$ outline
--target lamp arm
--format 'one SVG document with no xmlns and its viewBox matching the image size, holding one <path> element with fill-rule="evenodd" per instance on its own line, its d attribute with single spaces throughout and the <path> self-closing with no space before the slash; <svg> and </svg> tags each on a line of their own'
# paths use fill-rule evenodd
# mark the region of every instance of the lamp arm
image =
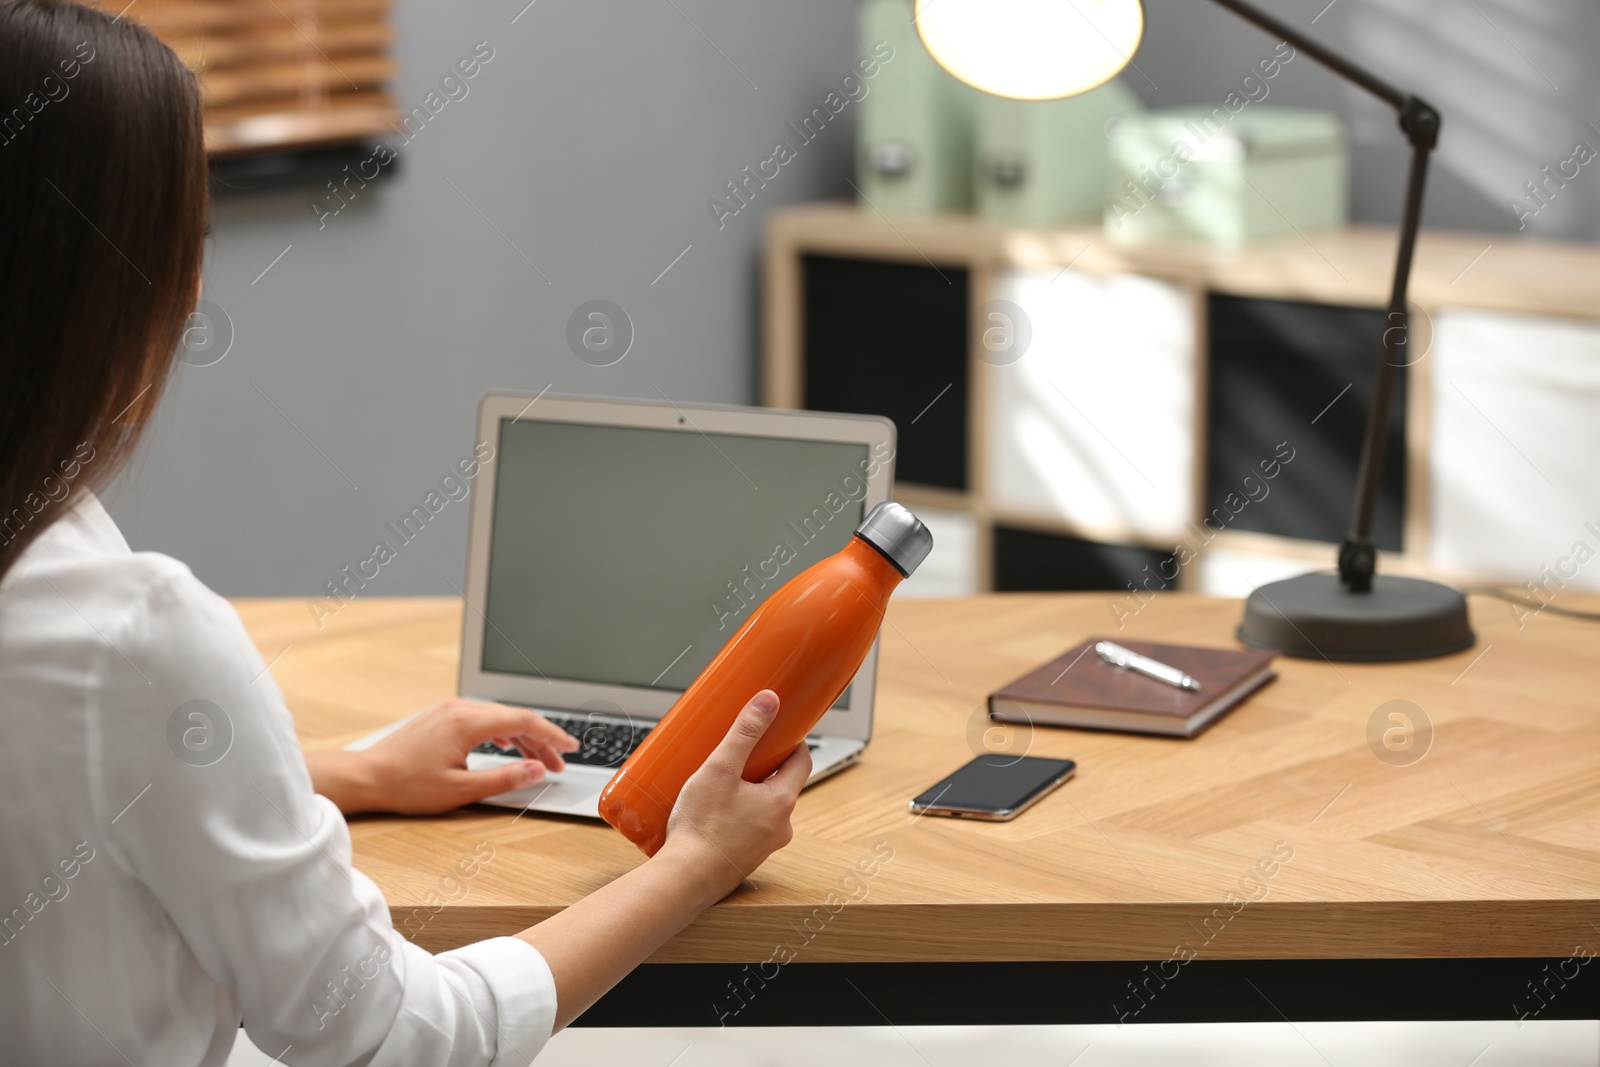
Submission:
<svg viewBox="0 0 1600 1067">
<path fill-rule="evenodd" d="M 1437 110 L 1419 98 L 1406 93 L 1276 19 L 1241 0 L 1213 0 L 1218 4 L 1296 48 L 1341 76 L 1391 105 L 1399 114 L 1399 124 L 1412 146 L 1412 151 L 1391 293 L 1359 466 L 1350 526 L 1339 548 L 1338 567 L 1341 581 L 1350 592 L 1370 592 L 1376 567 L 1376 549 L 1370 536 L 1384 454 L 1388 419 L 1396 368 L 1410 363 L 1405 354 L 1409 331 L 1409 318 L 1406 306 L 1407 288 L 1419 227 L 1429 156 L 1437 141 L 1442 119 Z"/>
<path fill-rule="evenodd" d="M 1388 420 L 1396 369 L 1414 361 L 1408 357 L 1409 315 L 1406 306 L 1407 286 L 1419 225 L 1426 173 L 1431 144 L 1414 144 L 1411 160 L 1390 299 L 1358 471 L 1351 523 L 1339 549 L 1338 567 L 1341 580 L 1350 592 L 1369 592 L 1376 567 L 1376 549 L 1370 537 L 1384 455 Z M 1438 121 L 1435 113 L 1432 123 L 1437 130 Z"/>
</svg>

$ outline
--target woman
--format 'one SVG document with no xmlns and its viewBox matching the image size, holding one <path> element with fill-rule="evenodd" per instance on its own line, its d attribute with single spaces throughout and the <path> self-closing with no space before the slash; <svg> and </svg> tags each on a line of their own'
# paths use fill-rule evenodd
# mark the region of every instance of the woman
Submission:
<svg viewBox="0 0 1600 1067">
<path fill-rule="evenodd" d="M 539 779 L 576 742 L 529 710 L 454 701 L 431 710 L 368 754 L 300 754 L 288 710 L 233 610 L 175 560 L 130 550 L 91 490 L 112 478 L 154 410 L 199 283 L 208 194 L 197 85 L 172 52 L 131 22 L 61 0 L 0 0 L 0 210 L 0 786 L 0 1032 L 6 1063 L 222 1064 L 242 1021 L 256 1045 L 285 1064 L 527 1064 L 550 1036 L 789 840 L 792 804 L 810 769 L 803 746 L 764 784 L 742 782 L 742 764 L 777 706 L 771 692 L 757 694 L 675 807 L 667 843 L 652 859 L 551 919 L 521 933 L 430 956 L 394 931 L 381 892 L 351 866 L 349 833 L 340 811 L 436 812 Z M 465 752 L 489 737 L 509 738 L 532 760 L 491 771 L 467 772 Z M 186 730 L 215 729 L 224 755 L 196 758 Z"/>
</svg>

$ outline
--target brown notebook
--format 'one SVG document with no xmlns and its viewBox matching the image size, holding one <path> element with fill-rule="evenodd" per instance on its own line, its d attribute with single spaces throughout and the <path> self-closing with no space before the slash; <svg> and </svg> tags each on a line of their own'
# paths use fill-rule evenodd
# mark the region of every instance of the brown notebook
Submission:
<svg viewBox="0 0 1600 1067">
<path fill-rule="evenodd" d="M 1230 650 L 1118 640 L 1122 646 L 1184 671 L 1201 684 L 1198 691 L 1184 690 L 1104 661 L 1092 648 L 1097 641 L 1116 639 L 1093 636 L 1065 654 L 1003 687 L 988 698 L 990 717 L 995 721 L 1100 729 L 1192 737 L 1273 677 L 1271 652 Z"/>
</svg>

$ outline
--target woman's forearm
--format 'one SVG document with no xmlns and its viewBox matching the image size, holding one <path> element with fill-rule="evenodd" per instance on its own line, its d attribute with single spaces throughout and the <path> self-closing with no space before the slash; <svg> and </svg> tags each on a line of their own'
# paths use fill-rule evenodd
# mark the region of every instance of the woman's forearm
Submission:
<svg viewBox="0 0 1600 1067">
<path fill-rule="evenodd" d="M 667 843 L 653 858 L 543 922 L 516 935 L 540 951 L 551 970 L 557 990 L 556 1030 L 561 1030 L 662 945 L 740 882 L 742 872 L 697 835 L 685 834 Z M 334 749 L 305 752 L 315 791 L 329 798 L 345 813 L 387 809 L 374 798 L 373 772 L 365 753 Z"/>
<path fill-rule="evenodd" d="M 543 922 L 516 935 L 540 951 L 554 975 L 558 1002 L 556 1031 L 565 1027 L 653 952 L 724 895 L 729 884 L 728 860 L 702 848 L 684 847 L 675 850 L 671 840 L 655 857 Z"/>
<path fill-rule="evenodd" d="M 383 810 L 376 799 L 377 789 L 370 762 L 365 752 L 334 749 L 309 750 L 302 752 L 316 793 L 329 798 L 344 815 Z"/>
</svg>

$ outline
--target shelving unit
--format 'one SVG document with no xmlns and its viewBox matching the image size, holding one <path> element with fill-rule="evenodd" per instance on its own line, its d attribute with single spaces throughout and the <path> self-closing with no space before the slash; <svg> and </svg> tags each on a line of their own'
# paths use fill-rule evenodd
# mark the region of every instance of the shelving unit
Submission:
<svg viewBox="0 0 1600 1067">
<path fill-rule="evenodd" d="M 1263 529 L 1223 528 L 1172 584 L 1234 593 L 1270 575 L 1333 565 L 1332 544 L 1273 531 L 1324 527 L 1347 516 L 1358 436 L 1333 422 L 1359 423 L 1392 269 L 1395 233 L 1379 226 L 1311 233 L 1230 249 L 1184 245 L 1117 247 L 1097 228 L 1040 231 L 997 226 L 967 216 L 887 217 L 852 205 L 822 204 L 775 211 L 766 228 L 763 402 L 773 406 L 866 410 L 894 417 L 901 430 L 900 499 L 971 527 L 970 587 L 996 588 L 996 530 L 1040 533 L 1161 560 L 1182 542 L 1199 548 L 1199 525 L 1227 487 L 1207 484 L 1207 463 L 1252 418 L 1299 427 L 1312 451 L 1349 451 L 1284 469 L 1281 498 Z M 1599 553 L 1600 480 L 1588 466 L 1600 452 L 1600 248 L 1431 230 L 1421 238 L 1411 281 L 1413 357 L 1391 439 L 1403 445 L 1389 495 L 1400 548 L 1385 553 L 1384 569 L 1461 581 L 1524 582 L 1585 535 Z M 1036 334 L 1020 360 L 985 360 L 981 308 L 997 298 L 1021 305 Z M 1230 393 L 1229 426 L 1208 426 L 1214 380 L 1254 389 L 1258 379 L 1240 370 L 1249 355 L 1258 369 L 1283 360 L 1271 404 Z M 1288 322 L 1320 363 L 1269 331 L 1245 346 L 1251 323 Z M 1209 351 L 1213 307 L 1236 319 L 1227 351 Z M 1600 588 L 1600 559 L 1562 586 Z M 1316 401 L 1317 373 L 1326 378 L 1327 408 Z M 935 453 L 956 456 L 955 466 L 929 464 Z M 950 333 L 966 336 L 952 356 Z M 958 400 L 965 410 L 938 412 Z"/>
</svg>

